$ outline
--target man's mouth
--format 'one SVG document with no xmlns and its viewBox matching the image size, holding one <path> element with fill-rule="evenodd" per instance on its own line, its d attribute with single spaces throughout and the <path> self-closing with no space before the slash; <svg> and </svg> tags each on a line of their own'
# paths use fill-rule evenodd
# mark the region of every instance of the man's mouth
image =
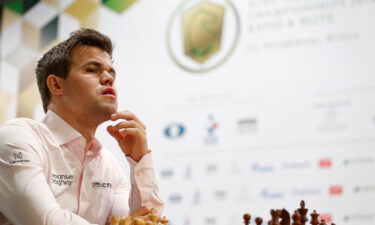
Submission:
<svg viewBox="0 0 375 225">
<path fill-rule="evenodd" d="M 114 89 L 112 88 L 108 88 L 104 89 L 101 93 L 101 95 L 112 96 L 114 96 L 115 98 L 116 94 L 116 93 Z"/>
</svg>

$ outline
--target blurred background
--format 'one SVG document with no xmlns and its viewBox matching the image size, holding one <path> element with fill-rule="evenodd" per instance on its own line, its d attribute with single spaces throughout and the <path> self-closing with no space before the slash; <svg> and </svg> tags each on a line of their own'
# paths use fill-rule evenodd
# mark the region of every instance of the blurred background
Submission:
<svg viewBox="0 0 375 225">
<path fill-rule="evenodd" d="M 371 0 L 125 0 L 29 0 L 17 1 L 1 1 L 0 125 L 15 117 L 27 117 L 41 120 L 44 115 L 36 83 L 34 70 L 37 61 L 49 48 L 67 38 L 71 32 L 82 27 L 95 28 L 111 37 L 115 44 L 114 65 L 117 71 L 117 87 L 119 94 L 119 110 L 128 109 L 137 114 L 148 127 L 149 146 L 154 152 L 154 162 L 162 196 L 167 204 L 163 214 L 171 220 L 171 224 L 186 225 L 241 225 L 243 213 L 261 216 L 268 222 L 270 209 L 283 207 L 292 212 L 299 207 L 299 201 L 305 199 L 309 213 L 315 208 L 324 220 L 342 225 L 375 225 L 375 2 Z M 105 130 L 106 123 L 97 131 L 98 138 L 117 155 L 125 171 L 127 165 L 116 144 Z"/>
</svg>

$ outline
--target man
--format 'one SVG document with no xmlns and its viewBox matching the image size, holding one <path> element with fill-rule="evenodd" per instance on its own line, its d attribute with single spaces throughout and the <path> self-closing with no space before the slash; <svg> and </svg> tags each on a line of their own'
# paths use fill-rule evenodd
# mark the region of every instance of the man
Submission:
<svg viewBox="0 0 375 225">
<path fill-rule="evenodd" d="M 0 224 L 29 225 L 69 225 L 106 224 L 110 216 L 124 216 L 130 213 L 137 215 L 148 214 L 153 207 L 160 215 L 163 203 L 159 196 L 152 165 L 152 156 L 147 144 L 145 126 L 134 114 L 128 111 L 117 112 L 117 93 L 114 85 L 116 73 L 112 65 L 112 42 L 108 37 L 92 29 L 82 29 L 71 34 L 68 39 L 52 48 L 39 60 L 36 70 L 38 85 L 46 115 L 42 122 L 21 118 L 12 120 L 0 128 L 0 216 Z M 122 169 L 112 154 L 102 146 L 95 136 L 96 129 L 102 123 L 109 120 L 116 121 L 116 125 L 107 127 L 108 133 L 115 138 L 130 164 L 131 185 L 126 179 Z"/>
</svg>

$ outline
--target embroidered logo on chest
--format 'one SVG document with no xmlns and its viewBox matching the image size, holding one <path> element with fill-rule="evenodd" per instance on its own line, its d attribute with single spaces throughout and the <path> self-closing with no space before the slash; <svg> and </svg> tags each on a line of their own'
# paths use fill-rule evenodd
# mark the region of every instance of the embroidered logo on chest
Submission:
<svg viewBox="0 0 375 225">
<path fill-rule="evenodd" d="M 108 188 L 112 188 L 112 183 L 106 182 L 92 182 L 92 186 L 90 186 L 94 189 L 99 189 Z"/>
<path fill-rule="evenodd" d="M 74 180 L 74 175 L 68 174 L 58 174 L 52 173 L 52 183 L 58 186 L 71 186 Z"/>
</svg>

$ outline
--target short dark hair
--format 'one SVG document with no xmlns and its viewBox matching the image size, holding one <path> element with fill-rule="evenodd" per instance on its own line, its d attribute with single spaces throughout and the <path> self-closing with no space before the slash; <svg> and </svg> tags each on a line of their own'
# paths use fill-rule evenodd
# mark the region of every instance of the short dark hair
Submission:
<svg viewBox="0 0 375 225">
<path fill-rule="evenodd" d="M 51 99 L 51 95 L 46 83 L 48 75 L 55 75 L 63 78 L 67 78 L 70 71 L 71 63 L 72 53 L 75 47 L 80 46 L 92 46 L 97 47 L 105 51 L 112 57 L 113 44 L 110 38 L 103 34 L 93 29 L 88 29 L 84 28 L 71 33 L 69 38 L 55 46 L 45 53 L 42 58 L 38 61 L 36 69 L 36 75 L 38 88 L 41 96 L 44 111 L 46 112 Z"/>
</svg>

